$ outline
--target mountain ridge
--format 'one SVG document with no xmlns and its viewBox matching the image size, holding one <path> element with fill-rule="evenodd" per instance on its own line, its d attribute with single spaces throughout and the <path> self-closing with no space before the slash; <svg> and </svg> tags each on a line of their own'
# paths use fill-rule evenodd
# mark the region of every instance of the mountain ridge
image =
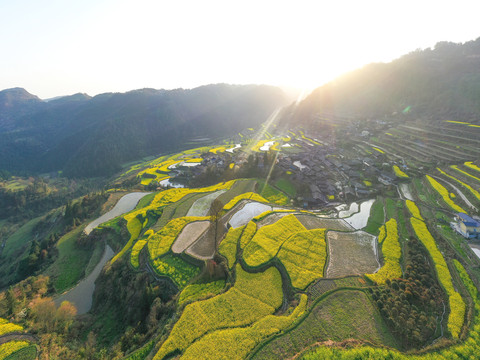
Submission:
<svg viewBox="0 0 480 360">
<path fill-rule="evenodd" d="M 286 104 L 287 100 L 280 88 L 263 85 L 240 85 L 212 84 L 188 90 L 182 89 L 167 90 L 139 89 L 123 93 L 106 93 L 90 97 L 85 94 L 76 94 L 47 102 L 34 97 L 30 105 L 20 112 L 25 101 L 14 101 L 16 111 L 0 112 L 6 120 L 0 124 L 0 168 L 11 171 L 44 172 L 63 170 L 66 175 L 86 177 L 110 175 L 121 169 L 121 164 L 146 156 L 175 151 L 187 146 L 188 139 L 213 134 L 217 137 L 233 136 L 242 129 L 259 125 L 277 108 Z M 27 98 L 28 92 L 17 87 L 16 92 Z"/>
</svg>

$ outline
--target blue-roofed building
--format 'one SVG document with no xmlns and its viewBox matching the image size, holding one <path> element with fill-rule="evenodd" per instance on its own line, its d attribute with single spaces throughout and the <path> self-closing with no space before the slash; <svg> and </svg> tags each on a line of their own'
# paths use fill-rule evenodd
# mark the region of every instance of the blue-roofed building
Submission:
<svg viewBox="0 0 480 360">
<path fill-rule="evenodd" d="M 477 220 L 464 213 L 456 213 L 457 226 L 454 227 L 456 231 L 466 238 L 471 239 L 480 239 L 480 221 Z"/>
</svg>

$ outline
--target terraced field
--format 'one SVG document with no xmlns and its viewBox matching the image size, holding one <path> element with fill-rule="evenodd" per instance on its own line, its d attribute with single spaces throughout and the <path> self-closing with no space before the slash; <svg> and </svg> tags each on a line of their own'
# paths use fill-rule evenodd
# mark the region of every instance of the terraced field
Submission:
<svg viewBox="0 0 480 360">
<path fill-rule="evenodd" d="M 125 217 L 127 228 L 131 237 L 124 253 L 129 253 L 132 266 L 139 271 L 151 270 L 157 277 L 168 279 L 179 289 L 177 314 L 171 328 L 153 348 L 149 358 L 159 359 L 180 358 L 184 359 L 245 358 L 263 359 L 295 357 L 311 347 L 328 343 L 327 354 L 350 354 L 348 350 L 340 350 L 332 345 L 357 346 L 363 344 L 373 345 L 372 354 L 402 354 L 382 347 L 404 350 L 411 348 L 394 337 L 399 331 L 392 316 L 385 316 L 382 301 L 388 301 L 386 289 L 420 284 L 425 278 L 407 279 L 415 255 L 407 251 L 411 237 L 418 238 L 428 253 L 435 270 L 433 275 L 443 290 L 443 299 L 424 299 L 428 303 L 444 300 L 445 316 L 438 320 L 435 337 L 444 336 L 443 343 L 446 349 L 467 339 L 468 330 L 478 318 L 471 305 L 476 301 L 466 295 L 462 283 L 469 284 L 469 277 L 453 260 L 453 255 L 466 259 L 471 271 L 477 263 L 469 247 L 460 241 L 447 225 L 452 213 L 480 208 L 480 167 L 470 161 L 480 154 L 475 136 L 467 136 L 465 143 L 457 144 L 455 139 L 463 134 L 458 123 L 446 123 L 436 128 L 426 126 L 419 130 L 415 124 L 410 123 L 389 129 L 384 135 L 357 142 L 348 151 L 375 158 L 385 170 L 397 176 L 394 185 L 370 199 L 330 208 L 321 215 L 285 205 L 293 203 L 296 195 L 291 182 L 273 181 L 273 187 L 262 180 L 245 179 L 198 189 L 173 189 L 156 193 L 150 203 Z M 296 140 L 306 147 L 323 147 L 323 143 L 299 131 Z M 162 159 L 157 165 L 172 171 L 180 158 Z M 369 188 L 378 188 L 379 181 L 373 176 L 357 180 Z M 224 206 L 218 217 L 211 217 L 211 207 L 216 198 Z M 258 150 L 273 140 L 269 139 L 249 143 Z M 210 148 L 213 153 L 229 152 L 228 145 Z M 380 301 L 372 296 L 376 290 L 385 295 Z M 428 164 L 429 174 L 418 170 Z M 415 299 L 415 287 L 407 288 Z M 404 301 L 411 300 L 406 290 Z M 439 164 L 436 170 L 431 163 Z"/>
</svg>

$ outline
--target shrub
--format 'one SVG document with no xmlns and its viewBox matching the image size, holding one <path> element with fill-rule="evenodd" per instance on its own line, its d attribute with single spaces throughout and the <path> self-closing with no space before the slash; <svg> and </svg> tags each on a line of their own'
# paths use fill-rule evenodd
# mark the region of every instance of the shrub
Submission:
<svg viewBox="0 0 480 360">
<path fill-rule="evenodd" d="M 169 277 L 180 289 L 184 288 L 192 279 L 200 273 L 200 269 L 196 266 L 190 264 L 186 262 L 180 258 L 172 254 L 168 254 L 160 258 L 155 259 L 152 263 L 155 271 L 158 275 L 165 276 Z"/>
<path fill-rule="evenodd" d="M 424 220 L 423 219 L 419 210 L 415 203 L 416 202 L 414 202 L 410 200 L 406 200 L 406 203 L 407 207 L 412 215 L 414 217 L 420 220 Z"/>
<path fill-rule="evenodd" d="M 464 165 L 476 171 L 480 172 L 480 167 L 477 166 L 470 161 L 471 162 L 465 162 Z"/>
<path fill-rule="evenodd" d="M 204 284 L 193 284 L 186 286 L 180 294 L 178 302 L 179 306 L 188 303 L 209 297 L 219 294 L 223 290 L 225 286 L 225 280 L 220 280 L 218 281 L 212 282 Z"/>
<path fill-rule="evenodd" d="M 335 359 L 364 359 L 381 360 L 385 359 L 398 360 L 404 360 L 408 359 L 419 360 L 436 359 L 434 360 L 465 359 L 478 359 L 478 344 L 480 340 L 480 302 L 478 298 L 478 292 L 475 286 L 463 267 L 458 261 L 454 260 L 453 263 L 459 273 L 461 279 L 470 294 L 474 304 L 475 310 L 475 316 L 467 338 L 464 343 L 420 355 L 411 354 L 407 355 L 401 353 L 395 350 L 374 348 L 366 346 L 348 349 L 329 347 L 317 347 L 300 358 L 306 360 Z"/>
<path fill-rule="evenodd" d="M 245 226 L 245 228 L 240 239 L 240 248 L 243 249 L 248 245 L 254 236 L 257 230 L 257 226 L 255 222 L 251 221 Z"/>
<path fill-rule="evenodd" d="M 480 200 L 480 192 L 479 192 L 471 187 L 471 186 L 452 176 L 443 171 L 439 168 L 437 168 L 438 171 L 445 176 L 457 182 L 461 185 L 466 188 L 479 200 Z"/>
<path fill-rule="evenodd" d="M 455 165 L 451 165 L 450 167 L 455 170 L 477 181 L 480 181 L 480 178 L 477 177 L 463 170 L 458 168 L 459 167 Z"/>
<path fill-rule="evenodd" d="M 289 326 L 305 312 L 307 303 L 307 296 L 302 294 L 299 304 L 289 316 L 279 316 L 269 315 L 261 319 L 254 324 L 250 326 L 242 328 L 235 328 L 223 330 L 218 330 L 208 334 L 190 346 L 182 357 L 182 359 L 234 359 L 236 358 L 241 359 L 246 358 L 250 351 L 258 344 L 271 335 L 280 332 Z"/>
<path fill-rule="evenodd" d="M 23 327 L 19 325 L 11 323 L 8 321 L 2 318 L 0 318 L 0 336 L 1 336 L 14 332 L 19 332 L 23 331 Z"/>
<path fill-rule="evenodd" d="M 157 232 L 150 235 L 147 239 L 147 244 L 150 256 L 149 258 L 153 260 L 167 253 L 170 249 L 175 240 L 185 226 L 189 223 L 195 221 L 207 220 L 210 217 L 183 217 L 170 220 L 166 225 Z"/>
<path fill-rule="evenodd" d="M 130 256 L 131 263 L 134 268 L 138 268 L 139 266 L 139 254 L 140 252 L 147 243 L 147 240 L 140 240 L 136 242 L 132 249 L 131 254 L 131 258 Z"/>
</svg>

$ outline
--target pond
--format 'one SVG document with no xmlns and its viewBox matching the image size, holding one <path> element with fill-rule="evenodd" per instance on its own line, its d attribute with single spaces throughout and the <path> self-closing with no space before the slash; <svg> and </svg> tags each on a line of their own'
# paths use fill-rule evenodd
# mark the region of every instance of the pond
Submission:
<svg viewBox="0 0 480 360">
<path fill-rule="evenodd" d="M 299 161 L 295 161 L 294 160 L 293 165 L 297 167 L 301 170 L 302 170 L 307 167 L 304 165 Z"/>
<path fill-rule="evenodd" d="M 270 147 L 276 142 L 272 141 L 268 141 L 270 142 L 266 142 L 261 148 L 260 146 L 260 151 L 269 151 Z"/>
<path fill-rule="evenodd" d="M 241 148 L 241 144 L 236 144 L 235 147 L 225 150 L 228 152 L 233 153 L 233 151 L 239 148 Z"/>
<path fill-rule="evenodd" d="M 201 217 L 203 216 L 207 216 L 214 201 L 217 197 L 226 192 L 226 190 L 219 190 L 209 194 L 202 197 L 194 202 L 190 208 L 186 216 L 197 216 Z"/>
<path fill-rule="evenodd" d="M 101 259 L 89 276 L 78 283 L 79 284 L 54 300 L 57 307 L 64 301 L 68 301 L 72 303 L 76 306 L 78 316 L 88 312 L 92 306 L 93 294 L 95 287 L 95 282 L 105 264 L 113 257 L 114 253 L 110 246 L 106 245 L 104 253 Z"/>
<path fill-rule="evenodd" d="M 169 187 L 178 188 L 184 188 L 185 186 L 183 184 L 171 182 L 170 179 L 161 180 L 159 184 L 164 187 L 171 186 Z"/>
<path fill-rule="evenodd" d="M 401 192 L 405 198 L 409 200 L 414 201 L 413 197 L 410 191 L 409 185 L 405 183 L 401 183 L 399 186 Z"/>
<path fill-rule="evenodd" d="M 235 213 L 230 220 L 229 224 L 234 228 L 245 225 L 250 221 L 256 216 L 261 214 L 264 212 L 272 210 L 272 207 L 258 202 L 249 202 L 240 210 Z"/>
<path fill-rule="evenodd" d="M 478 258 L 480 258 L 480 245 L 478 245 L 474 244 L 476 245 L 469 244 L 470 248 L 471 248 Z"/>
<path fill-rule="evenodd" d="M 132 210 L 133 210 L 138 203 L 140 199 L 151 193 L 149 192 L 133 192 L 135 193 L 130 193 L 123 196 L 112 209 L 95 220 L 86 226 L 84 231 L 87 235 L 95 228 L 99 225 L 116 217 Z"/>
<path fill-rule="evenodd" d="M 354 214 L 355 213 L 359 212 L 359 205 L 355 202 L 354 202 L 349 205 L 351 206 L 347 208 L 347 205 L 341 205 L 336 208 L 339 211 L 338 216 L 338 217 L 343 218 L 348 217 Z"/>
<path fill-rule="evenodd" d="M 362 203 L 360 206 L 360 211 L 347 218 L 343 219 L 355 229 L 359 230 L 363 228 L 367 225 L 368 219 L 370 215 L 370 211 L 372 206 L 375 201 L 376 200 L 372 199 Z"/>
</svg>

